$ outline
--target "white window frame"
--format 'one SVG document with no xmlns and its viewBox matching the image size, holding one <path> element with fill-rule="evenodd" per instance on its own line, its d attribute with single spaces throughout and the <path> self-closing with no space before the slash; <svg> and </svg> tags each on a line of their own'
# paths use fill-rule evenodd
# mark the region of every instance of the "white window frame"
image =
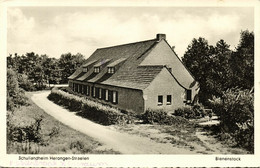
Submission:
<svg viewBox="0 0 260 168">
<path fill-rule="evenodd" d="M 115 72 L 115 67 L 108 67 L 108 73 L 110 74 L 114 74 Z"/>
<path fill-rule="evenodd" d="M 99 73 L 100 71 L 100 67 L 94 67 L 94 73 Z"/>
<path fill-rule="evenodd" d="M 83 70 L 83 72 L 88 72 L 88 68 L 86 67 L 84 67 Z"/>
<path fill-rule="evenodd" d="M 102 99 L 102 88 L 99 88 L 99 99 Z"/>
<path fill-rule="evenodd" d="M 105 93 L 105 100 L 108 101 L 108 90 L 106 88 Z"/>
<path fill-rule="evenodd" d="M 116 98 L 117 100 L 116 96 L 117 97 L 116 91 L 113 91 L 112 94 L 112 103 L 116 103 Z"/>
<path fill-rule="evenodd" d="M 163 95 L 158 95 L 157 99 L 158 97 L 157 104 L 158 106 L 162 106 L 163 104 Z M 159 102 L 159 97 L 162 97 L 162 102 Z"/>
<path fill-rule="evenodd" d="M 172 95 L 168 95 L 167 95 L 166 99 L 166 103 L 167 105 L 171 105 L 172 103 Z M 168 96 L 171 96 L 169 97 L 171 98 L 169 102 L 168 100 Z"/>
</svg>

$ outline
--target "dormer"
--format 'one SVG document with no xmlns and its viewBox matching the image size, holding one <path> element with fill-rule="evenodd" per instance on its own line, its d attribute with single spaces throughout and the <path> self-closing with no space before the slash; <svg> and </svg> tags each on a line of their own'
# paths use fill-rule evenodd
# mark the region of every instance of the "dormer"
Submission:
<svg viewBox="0 0 260 168">
<path fill-rule="evenodd" d="M 83 67 L 83 72 L 88 72 L 88 67 Z"/>
<path fill-rule="evenodd" d="M 94 65 L 94 73 L 100 73 L 100 72 L 105 65 L 111 60 L 109 59 L 104 59 L 100 60 L 97 64 Z"/>
<path fill-rule="evenodd" d="M 115 72 L 115 67 L 108 67 L 108 72 L 106 73 L 110 74 L 114 74 Z"/>
<path fill-rule="evenodd" d="M 98 66 L 99 67 L 94 67 L 94 73 L 99 73 L 100 71 L 100 67 Z"/>
<path fill-rule="evenodd" d="M 119 58 L 121 59 L 116 60 L 108 65 L 107 68 L 107 73 L 110 74 L 114 74 L 116 70 L 117 69 L 118 69 L 120 65 L 122 65 L 125 61 L 127 59 L 123 58 Z"/>
<path fill-rule="evenodd" d="M 97 60 L 93 60 L 93 61 L 88 62 L 82 66 L 83 70 L 83 72 L 88 72 L 89 70 L 96 61 Z"/>
</svg>

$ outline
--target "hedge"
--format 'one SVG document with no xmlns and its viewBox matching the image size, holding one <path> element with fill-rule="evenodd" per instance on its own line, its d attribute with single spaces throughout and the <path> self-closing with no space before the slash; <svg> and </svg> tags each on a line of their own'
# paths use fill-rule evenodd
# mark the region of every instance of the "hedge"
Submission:
<svg viewBox="0 0 260 168">
<path fill-rule="evenodd" d="M 101 124 L 104 125 L 121 124 L 132 123 L 133 121 L 133 117 L 122 113 L 119 109 L 112 107 L 107 106 L 97 102 L 89 100 L 83 97 L 81 97 L 59 90 L 56 88 L 52 89 L 51 94 L 49 94 L 48 99 L 59 105 L 63 106 L 71 111 L 75 111 L 78 112 L 77 115 L 84 117 Z"/>
<path fill-rule="evenodd" d="M 142 116 L 143 122 L 146 123 L 150 124 L 157 123 L 161 125 L 176 125 L 180 126 L 184 125 L 188 126 L 187 125 L 193 126 L 193 123 L 190 122 L 186 119 L 182 117 L 178 116 L 168 115 L 167 112 L 166 112 L 162 110 L 154 110 L 148 109 Z"/>
</svg>

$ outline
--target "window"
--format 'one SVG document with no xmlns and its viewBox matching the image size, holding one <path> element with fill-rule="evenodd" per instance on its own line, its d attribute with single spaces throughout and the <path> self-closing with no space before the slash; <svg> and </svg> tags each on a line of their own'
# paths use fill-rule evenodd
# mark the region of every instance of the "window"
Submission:
<svg viewBox="0 0 260 168">
<path fill-rule="evenodd" d="M 114 91 L 112 92 L 113 94 L 112 99 L 112 103 L 117 104 L 118 100 L 118 92 Z"/>
<path fill-rule="evenodd" d="M 83 93 L 82 89 L 83 91 L 83 87 L 80 83 L 79 88 L 79 93 Z"/>
<path fill-rule="evenodd" d="M 94 67 L 94 71 L 95 73 L 99 73 L 100 71 L 100 67 Z"/>
<path fill-rule="evenodd" d="M 167 105 L 171 105 L 172 101 L 172 96 L 171 95 L 167 95 Z"/>
<path fill-rule="evenodd" d="M 99 98 L 99 92 L 100 88 L 95 88 L 95 93 L 97 98 Z"/>
<path fill-rule="evenodd" d="M 192 93 L 191 90 L 187 90 L 186 93 L 186 97 L 187 103 L 190 103 L 191 101 L 191 97 Z"/>
<path fill-rule="evenodd" d="M 92 86 L 92 97 L 95 98 L 95 88 L 96 87 Z"/>
<path fill-rule="evenodd" d="M 79 86 L 80 85 L 76 84 L 76 92 L 79 92 Z"/>
<path fill-rule="evenodd" d="M 102 95 L 101 99 L 104 100 L 105 98 L 105 89 L 101 89 Z"/>
<path fill-rule="evenodd" d="M 108 101 L 111 102 L 112 102 L 112 91 L 108 90 Z"/>
<path fill-rule="evenodd" d="M 83 72 L 88 72 L 88 68 L 86 67 L 84 67 L 83 70 Z"/>
<path fill-rule="evenodd" d="M 115 68 L 113 67 L 108 67 L 108 72 L 109 74 L 113 74 L 115 72 Z"/>
<path fill-rule="evenodd" d="M 109 99 L 109 92 L 106 88 L 105 93 L 105 100 L 108 101 Z"/>
<path fill-rule="evenodd" d="M 87 86 L 85 85 L 83 85 L 83 92 L 81 93 L 86 94 L 87 90 Z"/>
<path fill-rule="evenodd" d="M 163 97 L 164 96 L 160 95 L 158 97 L 158 105 L 163 105 Z"/>
<path fill-rule="evenodd" d="M 75 84 L 73 82 L 73 91 L 75 91 Z"/>
</svg>

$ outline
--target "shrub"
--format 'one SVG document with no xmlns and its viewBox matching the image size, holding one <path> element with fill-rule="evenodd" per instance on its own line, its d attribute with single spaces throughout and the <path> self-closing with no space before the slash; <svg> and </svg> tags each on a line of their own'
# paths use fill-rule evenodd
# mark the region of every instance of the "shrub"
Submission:
<svg viewBox="0 0 260 168">
<path fill-rule="evenodd" d="M 27 98 L 24 93 L 24 90 L 18 87 L 18 85 L 17 74 L 11 69 L 7 69 L 7 110 L 13 111 L 15 107 L 16 108 L 19 107 L 23 105 L 27 105 Z"/>
<path fill-rule="evenodd" d="M 214 98 L 214 99 L 209 101 L 211 104 L 214 112 L 219 115 L 220 121 L 220 125 L 222 132 L 229 133 L 236 141 L 239 146 L 242 146 L 252 152 L 253 152 L 254 148 L 254 96 L 252 91 L 247 90 L 243 90 L 236 88 L 232 89 L 229 89 L 223 93 L 223 99 L 218 98 Z"/>
<path fill-rule="evenodd" d="M 174 115 L 183 117 L 188 119 L 193 118 L 195 117 L 195 113 L 192 109 L 191 107 L 183 107 L 176 109 Z"/>
<path fill-rule="evenodd" d="M 204 109 L 204 106 L 201 104 L 195 104 L 192 108 L 192 109 L 194 112 L 196 117 L 204 117 L 206 113 Z"/>
<path fill-rule="evenodd" d="M 18 74 L 18 79 L 19 87 L 25 90 L 26 91 L 35 91 L 36 89 L 33 84 L 33 83 L 28 80 L 28 76 L 24 74 Z"/>
<path fill-rule="evenodd" d="M 39 118 L 35 118 L 35 122 L 29 125 L 23 126 L 14 126 L 12 122 L 12 120 L 10 114 L 9 115 L 7 118 L 7 144 L 10 148 L 11 145 L 13 149 L 13 146 L 15 146 L 18 153 L 32 154 L 36 154 L 39 153 L 40 149 L 40 145 L 45 145 L 43 138 L 43 134 L 41 132 L 41 127 L 43 118 L 42 116 Z"/>
<path fill-rule="evenodd" d="M 186 124 L 190 125 L 191 123 L 186 119 L 181 117 L 169 115 L 165 111 L 161 110 L 154 110 L 148 109 L 142 116 L 143 122 L 146 123 L 150 124 L 157 123 L 161 125 L 179 125 Z"/>
<path fill-rule="evenodd" d="M 118 124 L 122 124 L 129 123 L 133 122 L 133 117 L 129 115 L 124 114 L 118 109 L 104 105 L 100 103 L 86 99 L 83 97 L 76 96 L 54 88 L 48 98 L 57 104 L 61 105 L 67 108 L 72 111 L 78 111 L 77 115 L 84 117 L 104 125 Z"/>
<path fill-rule="evenodd" d="M 192 107 L 188 106 L 189 107 L 185 107 L 177 108 L 174 113 L 175 116 L 180 116 L 188 119 L 192 119 L 197 118 L 204 117 L 205 115 L 204 107 L 200 104 L 196 104 Z"/>
</svg>

